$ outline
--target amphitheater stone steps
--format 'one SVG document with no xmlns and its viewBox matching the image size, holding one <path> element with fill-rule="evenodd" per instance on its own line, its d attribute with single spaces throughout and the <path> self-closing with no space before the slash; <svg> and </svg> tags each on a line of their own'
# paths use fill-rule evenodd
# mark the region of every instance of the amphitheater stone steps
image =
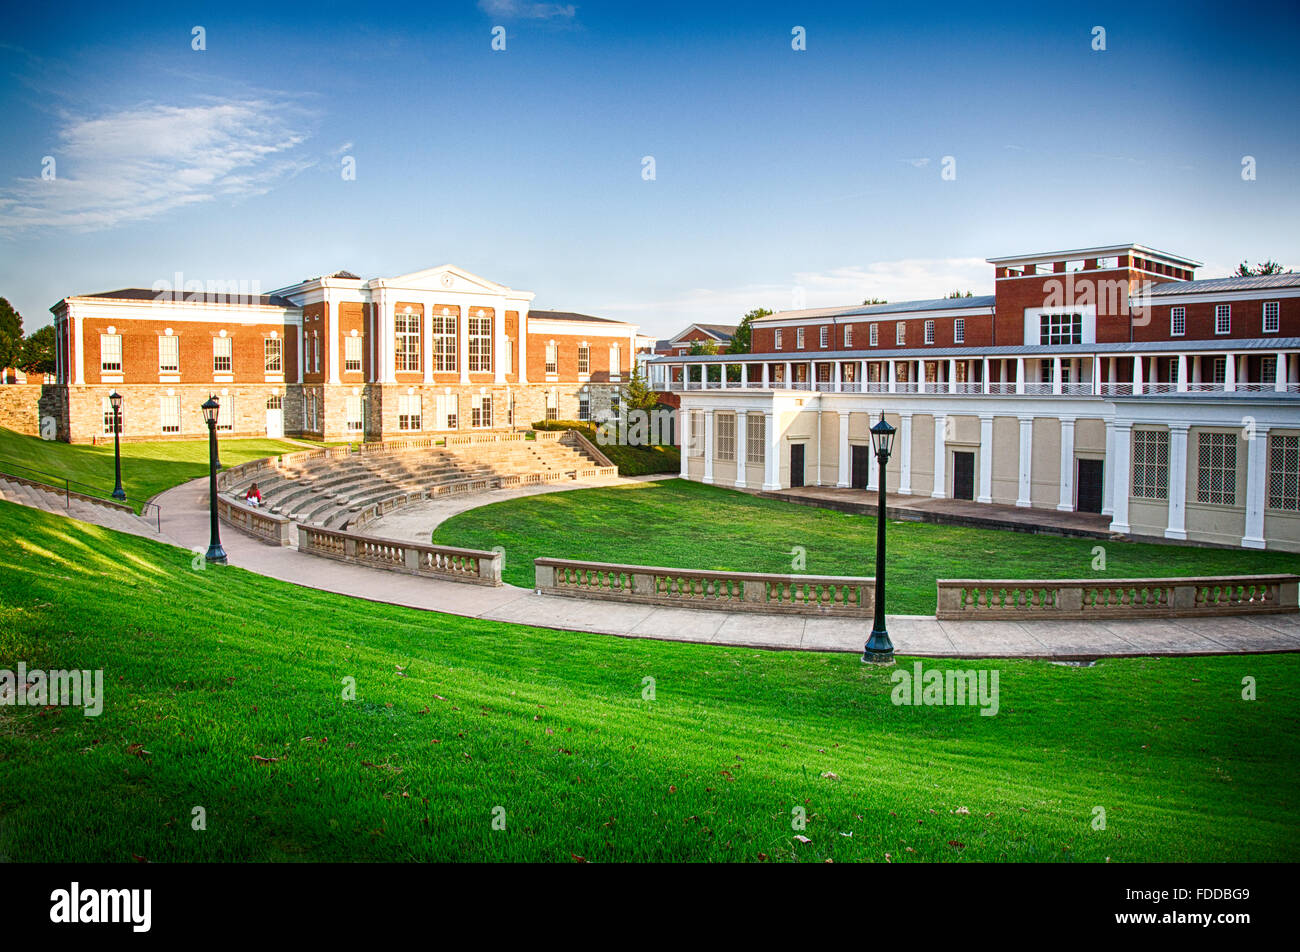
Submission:
<svg viewBox="0 0 1300 952">
<path fill-rule="evenodd" d="M 45 488 L 7 478 L 0 473 L 0 499 L 37 509 L 94 523 L 101 526 L 137 535 L 157 537 L 157 523 L 127 512 L 75 498 L 67 500 L 63 492 L 55 487 Z"/>
</svg>

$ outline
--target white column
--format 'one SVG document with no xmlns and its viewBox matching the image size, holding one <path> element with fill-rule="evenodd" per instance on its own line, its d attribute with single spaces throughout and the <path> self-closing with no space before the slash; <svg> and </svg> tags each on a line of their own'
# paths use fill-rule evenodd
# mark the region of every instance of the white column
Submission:
<svg viewBox="0 0 1300 952">
<path fill-rule="evenodd" d="M 1025 358 L 1016 358 L 1016 383 L 1015 392 L 1020 395 L 1025 393 Z"/>
<path fill-rule="evenodd" d="M 433 303 L 426 300 L 424 304 L 424 311 L 422 320 L 421 355 L 424 383 L 428 385 L 433 384 L 434 352 L 432 328 L 433 324 Z"/>
<path fill-rule="evenodd" d="M 691 413 L 680 406 L 677 415 L 677 431 L 680 459 L 680 477 L 684 479 L 688 478 L 689 446 L 689 432 Z"/>
<path fill-rule="evenodd" d="M 934 417 L 934 451 L 933 482 L 931 498 L 946 499 L 946 442 L 947 416 L 937 412 Z"/>
<path fill-rule="evenodd" d="M 1275 365 L 1274 386 L 1275 392 L 1285 392 L 1287 388 L 1287 356 L 1281 352 L 1275 355 Z"/>
<path fill-rule="evenodd" d="M 765 441 L 763 490 L 775 490 L 781 488 L 778 479 L 780 452 L 780 438 L 775 425 L 775 414 L 771 411 L 764 411 L 764 431 Z"/>
<path fill-rule="evenodd" d="M 468 324 L 471 308 L 467 305 L 462 305 L 458 319 L 457 354 L 460 382 L 463 386 L 469 384 L 468 357 Z"/>
<path fill-rule="evenodd" d="M 888 393 L 896 393 L 896 363 L 893 359 L 887 361 L 888 365 Z"/>
<path fill-rule="evenodd" d="M 956 362 L 955 358 L 950 358 L 947 362 L 948 383 L 947 390 L 948 393 L 955 393 L 957 385 Z"/>
<path fill-rule="evenodd" d="M 736 434 L 735 438 L 736 454 L 736 478 L 734 483 L 736 487 L 745 487 L 747 480 L 747 410 L 736 410 L 735 419 Z"/>
<path fill-rule="evenodd" d="M 1246 489 L 1245 512 L 1245 533 L 1241 541 L 1243 547 L 1262 549 L 1267 547 L 1264 532 L 1264 513 L 1266 470 L 1266 447 L 1269 427 L 1256 425 L 1252 437 L 1246 440 Z"/>
<path fill-rule="evenodd" d="M 911 460 L 912 438 L 912 412 L 903 412 L 901 416 L 899 431 L 897 441 L 898 451 L 900 455 L 900 482 L 898 490 L 899 495 L 911 495 Z"/>
<path fill-rule="evenodd" d="M 1177 380 L 1176 391 L 1181 393 L 1188 391 L 1188 363 L 1186 354 L 1180 353 L 1176 357 L 1177 375 Z"/>
<path fill-rule="evenodd" d="M 993 436 L 993 415 L 983 413 L 980 417 L 980 462 L 979 485 L 977 502 L 988 504 L 992 502 L 991 492 L 992 476 Z"/>
<path fill-rule="evenodd" d="M 1105 424 L 1105 458 L 1103 464 L 1103 492 L 1102 515 L 1113 515 L 1113 501 L 1114 483 L 1112 474 L 1115 464 L 1115 436 L 1113 419 L 1106 419 Z"/>
<path fill-rule="evenodd" d="M 394 304 L 385 291 L 381 298 L 381 308 L 379 317 L 380 335 L 382 346 L 379 351 L 381 380 L 385 383 L 395 383 L 395 321 Z"/>
<path fill-rule="evenodd" d="M 1091 392 L 1095 395 L 1100 395 L 1102 391 L 1101 388 L 1101 357 L 1094 354 L 1092 368 L 1092 385 Z"/>
<path fill-rule="evenodd" d="M 506 384 L 503 357 L 506 348 L 505 325 L 505 307 L 504 302 L 495 308 L 493 323 L 493 338 L 492 365 L 494 373 L 494 383 L 499 384 Z M 633 348 L 629 358 L 635 367 L 636 354 Z"/>
<path fill-rule="evenodd" d="M 1129 515 L 1131 454 L 1131 422 L 1117 422 L 1114 426 L 1114 464 L 1112 468 L 1113 485 L 1112 496 L 1113 519 L 1109 527 L 1112 532 L 1125 533 L 1130 532 Z"/>
<path fill-rule="evenodd" d="M 80 386 L 85 384 L 85 345 L 84 320 L 79 317 L 72 317 L 72 309 L 70 305 L 68 321 L 69 325 L 68 335 L 73 347 L 75 370 L 75 384 Z"/>
<path fill-rule="evenodd" d="M 296 382 L 300 384 L 304 382 L 305 336 L 303 324 L 296 325 L 297 347 L 297 377 Z M 370 356 L 372 367 L 368 379 L 373 380 L 375 376 L 373 372 L 374 352 L 374 338 L 370 337 Z M 369 328 L 366 332 L 369 336 Z"/>
<path fill-rule="evenodd" d="M 1052 392 L 1057 395 L 1061 394 L 1063 389 L 1062 384 L 1062 359 L 1058 356 L 1052 358 Z"/>
<path fill-rule="evenodd" d="M 1236 390 L 1237 373 L 1236 358 L 1234 354 L 1225 354 L 1225 391 L 1232 392 Z"/>
<path fill-rule="evenodd" d="M 874 446 L 873 449 L 870 464 L 868 468 L 868 480 L 866 490 L 873 492 L 878 492 L 879 488 L 879 463 L 874 454 Z M 878 415 L 874 415 L 868 411 L 868 422 L 869 426 L 878 419 Z"/>
<path fill-rule="evenodd" d="M 527 335 L 526 331 L 527 319 L 525 307 L 521 305 L 519 309 L 516 347 L 517 351 L 517 359 L 514 364 L 514 370 L 519 384 L 528 384 L 527 365 Z"/>
<path fill-rule="evenodd" d="M 1033 417 L 1020 416 L 1019 421 L 1018 487 L 1018 495 L 1015 505 L 1019 507 L 1031 507 L 1032 471 L 1032 431 Z"/>
<path fill-rule="evenodd" d="M 769 362 L 764 361 L 762 365 L 762 383 L 763 389 L 770 389 L 769 368 Z"/>
<path fill-rule="evenodd" d="M 704 469 L 703 482 L 709 484 L 714 483 L 713 472 L 714 438 L 714 411 L 710 409 L 704 409 L 704 418 L 705 431 L 704 438 Z"/>
<path fill-rule="evenodd" d="M 1168 504 L 1166 537 L 1173 539 L 1186 539 L 1186 495 L 1188 452 L 1188 423 L 1171 423 L 1169 427 L 1170 437 L 1168 468 Z"/>
<path fill-rule="evenodd" d="M 1075 419 L 1062 418 L 1060 422 L 1060 494 L 1057 511 L 1074 511 L 1074 461 Z"/>
<path fill-rule="evenodd" d="M 837 488 L 848 488 L 850 484 L 849 411 L 838 411 L 839 431 L 839 450 Z"/>
<path fill-rule="evenodd" d="M 981 377 L 982 383 L 982 393 L 986 395 L 990 393 L 990 384 L 989 380 L 990 366 L 989 358 L 985 357 L 982 360 L 982 373 Z"/>
<path fill-rule="evenodd" d="M 338 314 L 338 306 L 336 302 L 332 308 L 327 298 L 324 310 L 324 328 L 322 342 L 327 348 L 327 357 L 328 379 L 331 384 L 340 384 L 340 370 L 339 351 L 342 344 L 342 338 L 339 331 Z"/>
</svg>

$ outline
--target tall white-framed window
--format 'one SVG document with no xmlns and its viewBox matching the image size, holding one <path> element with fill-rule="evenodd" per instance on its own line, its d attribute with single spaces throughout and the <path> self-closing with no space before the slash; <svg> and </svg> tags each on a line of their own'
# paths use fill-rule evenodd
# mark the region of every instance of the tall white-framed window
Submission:
<svg viewBox="0 0 1300 952">
<path fill-rule="evenodd" d="M 398 429 L 402 431 L 419 431 L 422 427 L 422 396 L 419 392 L 414 394 L 399 394 L 398 401 Z"/>
<path fill-rule="evenodd" d="M 1198 434 L 1198 467 L 1197 502 L 1215 505 L 1235 506 L 1236 501 L 1237 450 L 1238 434 L 1234 432 L 1202 432 Z"/>
<path fill-rule="evenodd" d="M 796 329 L 796 349 L 804 349 L 805 334 L 805 330 L 802 326 Z"/>
<path fill-rule="evenodd" d="M 364 428 L 364 424 L 362 408 L 362 396 L 355 394 L 348 394 L 345 401 L 346 430 L 350 433 L 360 433 Z"/>
<path fill-rule="evenodd" d="M 693 410 L 690 414 L 690 425 L 688 450 L 691 457 L 702 457 L 704 453 L 703 411 Z"/>
<path fill-rule="evenodd" d="M 1133 429 L 1132 494 L 1135 498 L 1168 499 L 1169 432 L 1165 430 Z"/>
<path fill-rule="evenodd" d="M 901 321 L 896 323 L 896 346 L 904 346 L 906 338 L 906 323 Z"/>
<path fill-rule="evenodd" d="M 616 343 L 609 346 L 609 372 L 611 377 L 621 375 L 621 346 Z"/>
<path fill-rule="evenodd" d="M 1231 306 L 1228 304 L 1220 304 L 1215 306 L 1215 334 L 1229 334 L 1231 329 Z"/>
<path fill-rule="evenodd" d="M 924 324 L 924 343 L 930 345 L 935 343 L 935 324 L 934 320 L 926 320 Z"/>
<path fill-rule="evenodd" d="M 1227 361 L 1227 357 L 1214 357 L 1212 367 L 1213 382 L 1219 384 L 1226 384 Z"/>
<path fill-rule="evenodd" d="M 549 421 L 553 421 L 558 419 L 558 407 L 559 399 L 557 390 L 553 388 L 546 391 L 545 414 L 545 419 Z"/>
<path fill-rule="evenodd" d="M 313 331 L 313 368 L 315 373 L 320 373 L 322 364 L 323 348 L 319 331 Z"/>
<path fill-rule="evenodd" d="M 234 397 L 228 394 L 220 396 L 216 429 L 220 431 L 233 431 L 235 416 Z"/>
<path fill-rule="evenodd" d="M 610 414 L 613 419 L 619 419 L 621 416 L 621 391 L 615 390 L 610 393 Z"/>
<path fill-rule="evenodd" d="M 513 367 L 513 353 L 514 341 L 511 337 L 504 340 L 504 348 L 499 357 L 503 374 L 511 374 L 514 372 Z"/>
<path fill-rule="evenodd" d="M 126 407 L 126 402 L 123 398 L 122 406 L 115 416 L 109 397 L 105 396 L 102 400 L 102 434 L 111 436 L 114 432 L 114 425 L 116 421 L 117 433 L 124 432 L 124 422 Z"/>
<path fill-rule="evenodd" d="M 1186 331 L 1186 322 L 1185 307 L 1172 307 L 1170 313 L 1170 335 L 1176 337 L 1184 336 Z"/>
<path fill-rule="evenodd" d="M 181 426 L 181 396 L 164 394 L 160 398 L 160 430 L 165 434 L 175 434 L 180 432 Z"/>
<path fill-rule="evenodd" d="M 844 349 L 851 349 L 853 345 L 853 325 L 849 324 L 844 326 Z"/>
<path fill-rule="evenodd" d="M 558 374 L 558 344 L 554 341 L 550 341 L 546 344 L 545 351 L 545 373 L 550 374 Z"/>
<path fill-rule="evenodd" d="M 421 370 L 421 332 L 422 314 L 408 307 L 404 311 L 394 315 L 395 327 L 395 368 L 398 371 L 417 372 Z"/>
<path fill-rule="evenodd" d="M 232 337 L 215 337 L 213 341 L 213 373 L 232 373 Z"/>
<path fill-rule="evenodd" d="M 122 338 L 120 334 L 100 334 L 101 372 L 118 373 L 122 371 Z"/>
<path fill-rule="evenodd" d="M 492 398 L 490 394 L 477 394 L 472 397 L 471 420 L 471 427 L 476 428 L 491 428 L 493 424 L 492 417 Z"/>
<path fill-rule="evenodd" d="M 443 308 L 432 316 L 432 327 L 434 350 L 435 372 L 456 372 L 458 368 L 457 346 L 458 322 L 458 315 L 447 308 Z"/>
<path fill-rule="evenodd" d="M 736 419 L 734 413 L 720 413 L 715 413 L 715 420 L 716 458 L 721 461 L 730 461 L 735 459 L 735 425 Z"/>
<path fill-rule="evenodd" d="M 954 343 L 959 344 L 964 344 L 965 340 L 965 318 L 956 318 L 954 321 Z"/>
<path fill-rule="evenodd" d="M 159 347 L 159 373 L 179 373 L 179 338 L 171 335 L 158 337 Z"/>
<path fill-rule="evenodd" d="M 492 372 L 492 329 L 493 319 L 481 310 L 468 318 L 468 359 L 470 372 Z"/>
<path fill-rule="evenodd" d="M 264 372 L 270 374 L 283 373 L 282 352 L 282 340 L 278 337 L 269 337 L 264 339 Z"/>
<path fill-rule="evenodd" d="M 1264 383 L 1272 383 L 1276 380 L 1277 366 L 1277 356 L 1266 356 L 1261 358 L 1261 369 L 1259 382 Z"/>
<path fill-rule="evenodd" d="M 578 421 L 588 421 L 591 419 L 590 410 L 590 395 L 585 391 L 579 392 L 578 403 Z"/>
<path fill-rule="evenodd" d="M 1045 313 L 1039 315 L 1039 344 L 1044 345 L 1075 344 L 1084 343 L 1083 328 L 1083 315 L 1079 313 Z"/>
<path fill-rule="evenodd" d="M 783 331 L 780 327 L 774 330 L 774 350 L 780 350 L 783 348 Z"/>
<path fill-rule="evenodd" d="M 516 394 L 512 391 L 508 393 L 507 402 L 507 425 L 512 427 L 515 423 Z"/>
<path fill-rule="evenodd" d="M 459 428 L 459 395 L 454 393 L 448 394 L 444 393 L 436 395 L 436 428 L 442 430 L 455 430 Z"/>
<path fill-rule="evenodd" d="M 1280 326 L 1280 302 L 1264 302 L 1262 308 L 1262 329 L 1264 333 L 1278 333 Z"/>
<path fill-rule="evenodd" d="M 1295 512 L 1300 510 L 1300 435 L 1269 434 L 1268 485 L 1268 508 Z"/>
<path fill-rule="evenodd" d="M 579 375 L 590 375 L 590 346 L 585 341 L 579 345 L 577 355 L 577 366 Z"/>
<path fill-rule="evenodd" d="M 747 415 L 746 459 L 748 463 L 762 464 L 765 460 L 766 443 L 765 424 L 765 417 L 763 413 L 752 412 Z"/>
<path fill-rule="evenodd" d="M 824 325 L 819 328 L 819 347 L 823 348 L 827 348 L 829 344 L 829 327 Z"/>
<path fill-rule="evenodd" d="M 879 327 L 878 323 L 871 323 L 869 326 L 869 346 L 874 347 L 878 346 L 879 333 L 878 335 Z"/>
<path fill-rule="evenodd" d="M 362 337 L 345 337 L 344 344 L 344 372 L 358 372 L 362 370 L 363 345 Z"/>
</svg>

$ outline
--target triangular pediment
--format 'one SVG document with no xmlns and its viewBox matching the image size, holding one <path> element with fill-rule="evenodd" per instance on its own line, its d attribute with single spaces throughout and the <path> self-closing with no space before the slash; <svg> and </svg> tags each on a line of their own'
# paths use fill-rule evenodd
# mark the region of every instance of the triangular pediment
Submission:
<svg viewBox="0 0 1300 952">
<path fill-rule="evenodd" d="M 508 287 L 481 277 L 451 263 L 381 280 L 385 287 L 424 290 L 502 293 L 510 291 Z"/>
</svg>

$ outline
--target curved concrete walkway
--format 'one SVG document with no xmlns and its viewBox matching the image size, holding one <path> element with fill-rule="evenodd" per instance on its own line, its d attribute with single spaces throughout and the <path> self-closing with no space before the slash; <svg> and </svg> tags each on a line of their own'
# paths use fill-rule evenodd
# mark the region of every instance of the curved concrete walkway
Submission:
<svg viewBox="0 0 1300 952">
<path fill-rule="evenodd" d="M 787 616 L 669 608 L 544 595 L 514 586 L 487 588 L 352 565 L 261 543 L 224 525 L 221 536 L 231 564 L 291 583 L 345 595 L 426 610 L 532 626 L 666 640 L 762 648 L 861 652 L 870 624 L 854 619 Z M 1008 657 L 1069 659 L 1132 655 L 1182 655 L 1300 651 L 1300 614 L 1107 622 L 940 622 L 932 616 L 888 616 L 888 628 L 899 654 L 940 657 Z M 198 552 L 206 549 L 209 533 L 206 479 L 200 479 L 160 494 L 155 501 L 163 506 L 163 539 Z M 433 524 L 452 513 L 438 508 L 462 510 L 528 492 L 511 490 L 464 497 L 425 513 L 423 530 L 404 515 L 402 535 L 427 540 Z M 573 490 L 598 484 L 575 483 L 563 487 Z M 382 533 L 371 528 L 369 534 L 397 537 L 395 532 Z"/>
</svg>

